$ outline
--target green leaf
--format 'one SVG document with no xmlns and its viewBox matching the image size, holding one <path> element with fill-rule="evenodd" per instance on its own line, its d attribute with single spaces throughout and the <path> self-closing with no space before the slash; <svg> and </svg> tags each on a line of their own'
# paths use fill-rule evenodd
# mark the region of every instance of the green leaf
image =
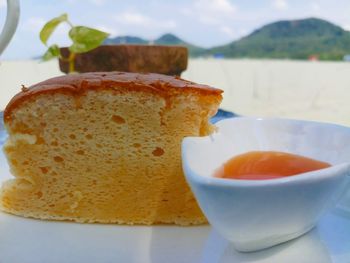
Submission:
<svg viewBox="0 0 350 263">
<path fill-rule="evenodd" d="M 87 27 L 81 26 L 77 26 L 72 28 L 69 32 L 69 35 L 73 42 L 73 43 L 69 48 L 70 51 L 74 53 L 83 53 L 91 50 L 97 47 L 103 43 L 103 42 L 109 35 L 108 33 Z"/>
<path fill-rule="evenodd" d="M 40 32 L 40 40 L 41 40 L 43 44 L 47 45 L 47 41 L 53 32 L 59 24 L 65 21 L 68 21 L 68 17 L 67 14 L 62 14 L 61 16 L 54 18 L 46 23 Z"/>
<path fill-rule="evenodd" d="M 47 61 L 52 59 L 55 58 L 60 57 L 60 50 L 58 46 L 59 45 L 53 44 L 55 45 L 50 46 L 43 56 L 42 59 L 43 61 Z"/>
</svg>

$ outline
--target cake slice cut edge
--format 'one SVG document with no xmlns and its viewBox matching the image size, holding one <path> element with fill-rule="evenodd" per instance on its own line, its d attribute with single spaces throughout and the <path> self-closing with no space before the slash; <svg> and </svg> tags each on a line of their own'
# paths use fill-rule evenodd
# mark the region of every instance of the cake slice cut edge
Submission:
<svg viewBox="0 0 350 263">
<path fill-rule="evenodd" d="M 182 138 L 188 136 L 204 136 L 213 132 L 214 128 L 208 121 L 215 114 L 222 99 L 221 91 L 174 77 L 152 74 L 122 73 L 90 73 L 54 78 L 24 90 L 11 101 L 5 111 L 5 125 L 9 136 L 4 148 L 14 178 L 3 184 L 0 199 L 2 210 L 20 216 L 52 220 L 68 220 L 78 222 L 132 224 L 168 224 L 189 225 L 206 223 L 206 220 L 185 180 L 182 170 L 180 151 Z"/>
</svg>

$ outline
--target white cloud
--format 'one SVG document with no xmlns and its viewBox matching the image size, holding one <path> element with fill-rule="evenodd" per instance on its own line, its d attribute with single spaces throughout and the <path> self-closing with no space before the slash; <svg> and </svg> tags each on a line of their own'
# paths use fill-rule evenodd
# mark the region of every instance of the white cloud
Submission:
<svg viewBox="0 0 350 263">
<path fill-rule="evenodd" d="M 231 28 L 232 23 L 237 17 L 238 7 L 229 0 L 194 0 L 191 9 L 193 13 L 188 15 L 190 15 L 198 20 L 198 22 L 204 25 L 212 27 L 219 32 L 221 32 L 227 39 L 231 39 L 238 36 L 236 31 Z M 185 14 L 189 13 L 187 10 L 183 10 L 181 14 Z"/>
<path fill-rule="evenodd" d="M 220 33 L 220 38 L 224 38 L 226 42 L 240 35 L 237 31 L 232 29 L 232 25 L 233 25 L 238 16 L 239 8 L 229 0 L 193 0 L 184 7 L 179 10 L 179 13 L 187 18 L 193 19 L 196 22 L 200 24 L 199 26 L 206 28 L 209 30 L 214 31 Z"/>
<path fill-rule="evenodd" d="M 56 43 L 61 46 L 68 45 L 70 45 L 71 41 L 68 36 L 68 32 L 70 28 L 67 24 L 63 23 L 64 24 L 61 24 L 57 27 L 52 35 L 49 40 L 49 44 Z M 42 28 L 44 25 L 49 19 L 45 19 L 41 17 L 32 17 L 25 21 L 24 21 L 22 29 L 33 34 L 37 35 L 39 40 L 39 33 Z"/>
<path fill-rule="evenodd" d="M 195 0 L 191 7 L 192 14 L 190 14 L 188 10 L 183 10 L 182 13 L 187 13 L 198 20 L 201 24 L 213 26 L 217 26 L 219 30 L 231 22 L 235 18 L 238 8 L 228 0 Z"/>
<path fill-rule="evenodd" d="M 199 22 L 200 22 L 205 25 L 219 25 L 223 23 L 222 19 L 218 18 L 218 17 L 203 15 L 199 15 L 198 18 Z"/>
<path fill-rule="evenodd" d="M 350 31 L 350 24 L 344 24 L 346 25 L 342 25 L 342 28 L 347 31 Z"/>
<path fill-rule="evenodd" d="M 147 26 L 152 23 L 151 22 L 152 20 L 148 17 L 144 15 L 138 13 L 132 12 L 125 12 L 116 16 L 116 20 L 119 22 L 126 24 L 133 25 L 142 25 Z"/>
<path fill-rule="evenodd" d="M 4 8 L 6 5 L 6 0 L 0 0 L 0 8 Z"/>
<path fill-rule="evenodd" d="M 209 20 L 217 20 L 220 18 L 225 18 L 233 16 L 236 12 L 238 8 L 234 5 L 228 0 L 196 0 L 193 5 L 193 9 L 195 10 L 195 14 L 199 15 L 202 21 L 206 21 L 205 17 Z"/>
<path fill-rule="evenodd" d="M 196 0 L 194 4 L 194 7 L 198 10 L 204 11 L 206 14 L 210 13 L 214 14 L 216 13 L 232 15 L 235 13 L 237 8 L 228 0 Z"/>
<path fill-rule="evenodd" d="M 321 8 L 320 4 L 316 2 L 312 2 L 311 4 L 311 8 L 313 11 L 317 11 L 316 12 L 321 10 Z"/>
<path fill-rule="evenodd" d="M 159 24 L 158 27 L 168 29 L 173 29 L 177 27 L 177 25 L 175 21 L 173 20 L 169 20 L 161 22 L 163 24 Z"/>
<path fill-rule="evenodd" d="M 123 12 L 125 13 L 118 14 L 115 18 L 116 21 L 122 24 L 123 24 L 142 27 L 149 28 L 157 28 L 168 29 L 172 29 L 176 28 L 176 22 L 173 20 L 157 20 L 153 18 L 144 15 L 136 12 Z"/>
<path fill-rule="evenodd" d="M 243 37 L 247 35 L 249 32 L 247 29 L 243 28 L 242 27 L 239 31 L 239 37 Z"/>
<path fill-rule="evenodd" d="M 47 21 L 47 20 L 43 19 L 45 18 L 39 17 L 30 17 L 29 19 L 24 22 L 23 29 L 25 29 L 27 31 L 36 32 L 34 33 L 39 33 L 39 32 Z"/>
<path fill-rule="evenodd" d="M 230 39 L 237 39 L 247 35 L 248 31 L 244 28 L 234 28 L 224 25 L 223 25 L 219 27 L 219 31 L 224 34 L 224 35 Z"/>
<path fill-rule="evenodd" d="M 272 5 L 275 9 L 280 10 L 287 10 L 289 6 L 287 0 L 273 0 Z"/>
<path fill-rule="evenodd" d="M 187 7 L 182 7 L 184 8 L 180 8 L 179 11 L 180 13 L 184 15 L 189 16 L 193 15 L 193 10 Z"/>
<path fill-rule="evenodd" d="M 105 0 L 90 0 L 89 2 L 97 6 L 103 6 L 105 4 Z"/>
<path fill-rule="evenodd" d="M 114 37 L 121 34 L 121 32 L 120 32 L 114 27 L 112 27 L 104 25 L 97 25 L 95 28 L 110 34 L 111 37 Z"/>
<path fill-rule="evenodd" d="M 65 1 L 69 4 L 86 4 L 86 2 L 87 2 L 94 5 L 99 6 L 103 6 L 106 2 L 106 0 L 87 0 L 89 1 L 83 0 L 67 0 Z"/>
<path fill-rule="evenodd" d="M 233 29 L 227 26 L 221 26 L 219 29 L 220 31 L 229 37 L 232 38 L 235 36 L 235 33 Z"/>
</svg>

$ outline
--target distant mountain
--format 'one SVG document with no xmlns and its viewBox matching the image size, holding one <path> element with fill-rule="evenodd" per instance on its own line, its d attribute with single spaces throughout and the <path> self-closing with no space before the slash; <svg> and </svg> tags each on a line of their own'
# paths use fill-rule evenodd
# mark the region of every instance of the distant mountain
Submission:
<svg viewBox="0 0 350 263">
<path fill-rule="evenodd" d="M 169 33 L 161 36 L 153 42 L 156 44 L 163 45 L 191 45 L 189 44 L 178 37 L 172 34 L 170 34 Z"/>
<path fill-rule="evenodd" d="M 230 44 L 217 47 L 207 50 L 207 54 L 220 54 L 226 57 L 240 57 L 263 58 L 278 58 L 307 59 L 310 55 L 315 55 L 324 60 L 338 60 L 342 59 L 344 55 L 350 53 L 350 32 L 344 30 L 340 27 L 324 20 L 313 18 L 308 19 L 285 21 L 280 21 L 266 25 L 243 38 Z"/>
<path fill-rule="evenodd" d="M 205 51 L 205 49 L 186 42 L 183 40 L 172 34 L 165 34 L 163 35 L 154 41 L 155 44 L 164 45 L 179 45 L 186 46 L 189 50 L 190 56 L 198 56 L 204 53 Z"/>
<path fill-rule="evenodd" d="M 113 38 L 109 38 L 106 40 L 105 40 L 104 44 L 110 45 L 113 44 L 147 44 L 150 42 L 146 40 L 139 37 L 133 36 L 120 36 Z"/>
<path fill-rule="evenodd" d="M 168 45 L 177 45 L 186 46 L 189 50 L 190 56 L 198 56 L 204 53 L 206 49 L 191 44 L 187 42 L 172 34 L 164 34 L 158 38 L 152 41 L 153 40 L 147 40 L 134 36 L 119 36 L 114 38 L 110 38 L 105 41 L 104 43 L 109 45 L 114 44 L 147 44 Z"/>
<path fill-rule="evenodd" d="M 344 30 L 340 27 L 322 19 L 312 18 L 307 19 L 283 21 L 275 22 L 264 26 L 256 30 L 249 35 L 226 45 L 219 46 L 208 49 L 196 46 L 183 40 L 172 34 L 166 34 L 152 41 L 133 36 L 123 36 L 105 40 L 105 44 L 145 44 L 174 45 L 182 45 L 188 47 L 190 56 L 194 57 L 203 56 L 215 56 L 231 58 L 279 58 L 302 59 L 307 59 L 311 56 L 316 56 L 322 60 L 341 60 L 343 56 L 350 53 L 350 32 Z"/>
</svg>

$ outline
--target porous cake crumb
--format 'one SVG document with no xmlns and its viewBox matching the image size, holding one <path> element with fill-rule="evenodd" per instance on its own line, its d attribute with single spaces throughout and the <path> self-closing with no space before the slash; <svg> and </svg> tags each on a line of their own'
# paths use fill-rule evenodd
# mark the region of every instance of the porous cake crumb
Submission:
<svg viewBox="0 0 350 263">
<path fill-rule="evenodd" d="M 1 192 L 1 206 L 4 211 L 21 216 L 54 220 L 70 220 L 78 222 L 90 222 L 132 224 L 149 224 L 164 223 L 185 225 L 206 223 L 206 220 L 187 184 L 183 175 L 180 155 L 182 139 L 186 136 L 206 136 L 214 130 L 208 119 L 215 114 L 222 99 L 220 90 L 197 84 L 174 77 L 152 74 L 110 72 L 108 73 L 89 73 L 64 76 L 47 80 L 22 91 L 11 100 L 4 113 L 5 125 L 9 135 L 4 148 L 12 173 L 15 178 L 4 183 Z"/>
</svg>

